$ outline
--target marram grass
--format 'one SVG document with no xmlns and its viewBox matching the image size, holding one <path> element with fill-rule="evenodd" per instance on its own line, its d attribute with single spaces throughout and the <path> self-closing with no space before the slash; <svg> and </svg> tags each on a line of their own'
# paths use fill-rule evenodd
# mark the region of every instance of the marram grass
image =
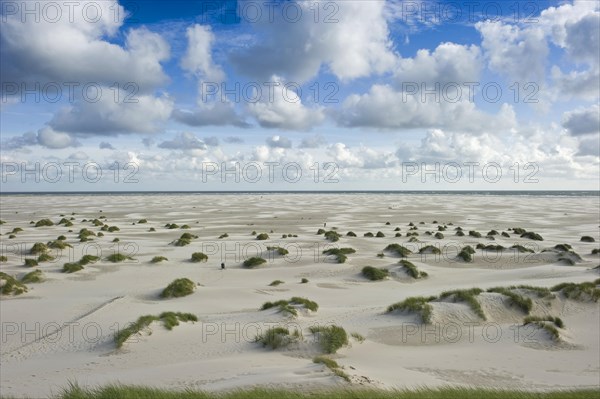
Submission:
<svg viewBox="0 0 600 399">
<path fill-rule="evenodd" d="M 211 393 L 189 390 L 178 391 L 136 386 L 110 385 L 97 388 L 84 388 L 72 383 L 69 387 L 53 398 L 60 399 L 310 399 L 473 399 L 594 399 L 598 397 L 599 389 L 554 391 L 555 392 L 527 392 L 515 390 L 501 390 L 477 388 L 452 388 L 405 390 L 382 390 L 355 388 L 344 388 L 315 390 L 302 392 L 295 390 L 256 388 L 244 390 L 237 390 L 221 393 Z"/>
</svg>

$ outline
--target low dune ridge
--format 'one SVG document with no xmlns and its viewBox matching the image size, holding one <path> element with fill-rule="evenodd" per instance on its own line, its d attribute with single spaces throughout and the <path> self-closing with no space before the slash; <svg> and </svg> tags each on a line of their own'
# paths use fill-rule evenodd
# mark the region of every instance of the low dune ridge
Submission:
<svg viewBox="0 0 600 399">
<path fill-rule="evenodd" d="M 3 395 L 44 397 L 76 380 L 82 387 L 116 383 L 221 391 L 258 385 L 306 389 L 343 386 L 386 388 L 440 387 L 449 385 L 536 390 L 599 388 L 600 344 L 598 339 L 600 256 L 592 251 L 598 247 L 599 205 L 597 197 L 469 195 L 466 202 L 453 195 L 318 194 L 114 195 L 45 195 L 42 209 L 37 195 L 2 195 L 2 245 L 0 314 L 3 322 L 0 383 Z M 430 311 L 426 321 L 418 311 L 388 307 L 418 296 Z M 140 327 L 116 342 L 114 336 L 138 321 Z M 474 249 L 468 261 L 457 256 L 467 245 Z M 23 260 L 44 255 L 33 269 Z M 178 278 L 185 285 L 161 293 Z M 268 336 L 271 328 L 281 328 L 278 336 Z"/>
</svg>

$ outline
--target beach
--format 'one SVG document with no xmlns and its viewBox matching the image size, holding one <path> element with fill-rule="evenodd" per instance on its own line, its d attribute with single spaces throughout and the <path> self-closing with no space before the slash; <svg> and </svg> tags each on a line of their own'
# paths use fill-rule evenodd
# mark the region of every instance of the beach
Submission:
<svg viewBox="0 0 600 399">
<path fill-rule="evenodd" d="M 571 297 L 560 289 L 544 294 L 519 286 L 551 288 L 563 283 L 585 283 L 599 279 L 600 254 L 591 252 L 599 247 L 600 201 L 599 196 L 557 195 L 395 194 L 361 193 L 339 194 L 233 194 L 153 194 L 3 195 L 1 201 L 2 272 L 19 279 L 36 268 L 43 272 L 43 282 L 26 284 L 27 292 L 0 297 L 2 332 L 0 381 L 3 395 L 44 397 L 55 394 L 75 381 L 84 387 L 120 383 L 166 388 L 217 391 L 260 386 L 308 390 L 326 387 L 360 386 L 385 389 L 454 386 L 540 390 L 599 388 L 600 358 L 600 309 L 597 301 L 586 294 Z M 193 314 L 197 322 L 181 322 L 170 331 L 157 321 L 130 337 L 118 348 L 113 336 L 143 315 L 157 315 L 168 311 Z M 348 343 L 333 353 L 324 353 L 317 334 L 311 333 L 310 326 L 340 326 L 348 333 Z M 282 326 L 301 335 L 288 345 L 272 350 L 254 339 L 272 326 Z M 34 244 L 54 242 L 62 234 L 71 248 L 46 250 L 54 259 L 31 267 L 23 266 Z M 427 323 L 419 312 L 386 309 L 410 297 L 430 297 L 431 317 Z M 296 316 L 275 306 L 261 311 L 263 303 L 295 298 L 306 298 L 319 304 L 316 312 L 294 304 Z M 197 284 L 192 295 L 164 299 L 161 294 L 170 282 L 184 277 Z M 477 297 L 484 319 L 466 302 L 454 295 L 440 296 L 445 291 L 481 288 Z M 553 337 L 545 322 L 524 324 L 527 316 L 559 317 L 565 325 L 554 329 L 560 334 Z M 86 254 L 99 257 L 74 273 L 63 273 L 64 263 L 75 263 Z M 366 265 L 386 270 L 387 278 L 371 282 L 361 272 Z M 334 248 L 353 248 L 342 264 L 322 252 Z M 527 312 L 515 304 L 514 298 L 490 288 L 503 287 L 532 304 Z M 343 378 L 313 358 L 324 355 L 338 363 Z M 412 278 L 400 261 L 407 260 L 426 275 Z M 404 257 L 384 248 L 396 243 L 411 251 Z M 470 262 L 456 256 L 466 245 L 475 249 Z M 253 256 L 267 260 L 259 267 L 244 267 L 243 262 Z M 190 256 L 198 251 L 207 255 L 207 261 L 193 263 Z M 95 234 L 82 243 L 78 236 L 84 227 Z M 185 232 L 193 236 L 185 246 L 174 245 Z M 522 236 L 517 228 L 540 235 L 543 241 Z M 129 258 L 117 263 L 106 258 L 117 252 Z M 502 249 L 477 248 L 477 244 L 502 245 Z M 36 221 L 51 219 L 52 225 L 35 227 Z M 338 241 L 326 238 L 325 232 L 337 232 Z M 440 250 L 439 255 L 424 249 L 429 245 Z M 151 262 L 157 256 L 168 258 L 160 262 Z M 58 224 L 63 217 L 73 225 Z M 264 240 L 256 239 L 262 232 L 269 236 Z M 23 230 L 9 237 L 15 227 Z"/>
</svg>

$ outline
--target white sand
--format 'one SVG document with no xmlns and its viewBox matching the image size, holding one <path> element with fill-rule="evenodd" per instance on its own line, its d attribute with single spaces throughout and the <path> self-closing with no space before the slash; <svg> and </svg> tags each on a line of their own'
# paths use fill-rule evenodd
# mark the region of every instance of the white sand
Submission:
<svg viewBox="0 0 600 399">
<path fill-rule="evenodd" d="M 219 390 L 260 385 L 308 388 L 349 384 L 323 366 L 311 363 L 319 351 L 307 327 L 316 324 L 338 324 L 367 338 L 362 344 L 354 339 L 334 356 L 355 384 L 386 388 L 453 385 L 533 389 L 598 387 L 600 369 L 599 304 L 566 300 L 560 296 L 552 300 L 535 299 L 532 314 L 560 316 L 566 325 L 557 343 L 542 330 L 520 328 L 524 314 L 506 305 L 506 298 L 498 294 L 482 294 L 479 298 L 489 320 L 481 321 L 464 303 L 434 302 L 433 325 L 421 327 L 415 314 L 385 314 L 386 306 L 410 296 L 436 295 L 445 290 L 476 287 L 484 288 L 523 284 L 549 287 L 558 283 L 591 281 L 598 277 L 599 256 L 589 254 L 599 246 L 599 199 L 591 197 L 441 196 L 280 194 L 274 195 L 5 196 L 1 197 L 2 249 L 9 261 L 0 265 L 0 270 L 19 277 L 32 269 L 22 266 L 25 255 L 34 242 L 47 242 L 64 233 L 74 248 L 54 262 L 40 264 L 47 281 L 29 285 L 29 293 L 0 299 L 2 333 L 0 382 L 2 395 L 46 396 L 59 391 L 71 381 L 94 385 L 118 382 L 172 388 Z M 568 242 L 584 261 L 572 267 L 557 261 L 555 254 L 531 255 L 504 252 L 499 260 L 485 259 L 479 249 L 472 264 L 455 262 L 455 248 L 484 241 L 488 230 L 506 231 L 510 227 L 520 227 L 542 234 L 543 242 L 497 236 L 495 243 L 509 246 L 516 243 L 532 245 L 538 251 Z M 183 323 L 169 332 L 156 322 L 151 328 L 152 335 L 137 336 L 117 351 L 111 334 L 144 314 L 158 314 L 164 311 L 194 312 L 201 322 Z M 428 279 L 411 280 L 397 267 L 398 257 L 376 257 L 391 242 L 417 249 L 427 243 L 449 245 L 446 257 L 411 255 L 408 259 L 430 275 Z M 257 330 L 264 330 L 271 322 L 301 327 L 306 343 L 275 352 L 252 342 Z M 103 260 L 71 275 L 60 272 L 63 264 L 100 248 L 103 258 L 117 250 L 112 238 L 120 237 L 119 251 L 134 255 L 135 261 L 114 264 Z M 320 304 L 318 312 L 304 312 L 293 320 L 273 310 L 258 311 L 263 302 L 303 296 Z M 320 255 L 329 243 L 315 232 L 326 222 L 344 236 L 336 245 L 357 249 L 342 265 Z M 240 267 L 244 258 L 269 245 L 286 246 L 291 253 L 285 258 L 276 256 L 260 268 L 250 270 Z M 185 276 L 200 284 L 193 295 L 165 301 L 157 296 L 170 281 Z M 81 244 L 75 236 L 82 227 L 99 231 L 87 221 L 103 215 L 121 230 Z M 364 265 L 393 268 L 397 275 L 382 282 L 369 282 L 359 274 Z M 72 234 L 63 226 L 33 228 L 28 222 L 50 217 L 55 222 L 76 212 Z M 442 241 L 423 234 L 426 230 L 438 230 L 432 222 L 451 223 Z M 169 244 L 186 231 L 200 236 L 189 245 L 180 248 Z M 481 239 L 454 236 L 456 225 L 485 234 Z M 418 225 L 421 243 L 406 243 L 410 221 Z M 191 252 L 204 251 L 210 256 L 207 263 L 189 263 Z M 191 230 L 167 230 L 165 223 L 190 224 Z M 269 232 L 271 240 L 257 242 L 250 232 Z M 364 238 L 366 231 L 385 233 L 386 238 Z M 6 236 L 16 226 L 25 229 L 13 240 Z M 158 255 L 167 256 L 168 261 L 153 265 L 149 260 Z M 594 236 L 596 243 L 579 242 L 581 235 Z M 278 278 L 286 283 L 273 288 L 267 285 Z M 394 227 L 399 226 L 403 237 L 394 238 Z M 218 268 L 223 258 L 228 268 L 224 272 Z M 280 239 L 287 233 L 299 235 L 295 238 Z M 359 237 L 344 237 L 350 229 Z M 131 224 L 147 217 L 148 224 Z M 229 238 L 216 239 L 225 232 Z"/>
</svg>

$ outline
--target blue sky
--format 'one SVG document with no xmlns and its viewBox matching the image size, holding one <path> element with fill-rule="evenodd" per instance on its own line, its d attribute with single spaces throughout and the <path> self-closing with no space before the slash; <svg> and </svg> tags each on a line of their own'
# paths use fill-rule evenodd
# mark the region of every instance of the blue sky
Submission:
<svg viewBox="0 0 600 399">
<path fill-rule="evenodd" d="M 286 1 L 84 1 L 72 3 L 39 1 L 18 2 L 1 0 L 1 51 L 0 151 L 3 191 L 202 190 L 501 190 L 599 189 L 600 6 L 598 1 L 363 1 L 290 0 Z M 135 181 L 122 182 L 122 175 L 135 169 Z M 91 169 L 104 172 L 98 181 L 85 174 Z M 248 172 L 259 169 L 262 177 L 255 180 Z M 298 180 L 285 174 L 299 169 Z M 123 171 L 115 178 L 115 164 Z M 267 178 L 272 165 L 273 179 Z M 73 178 L 66 176 L 72 166 Z"/>
</svg>

